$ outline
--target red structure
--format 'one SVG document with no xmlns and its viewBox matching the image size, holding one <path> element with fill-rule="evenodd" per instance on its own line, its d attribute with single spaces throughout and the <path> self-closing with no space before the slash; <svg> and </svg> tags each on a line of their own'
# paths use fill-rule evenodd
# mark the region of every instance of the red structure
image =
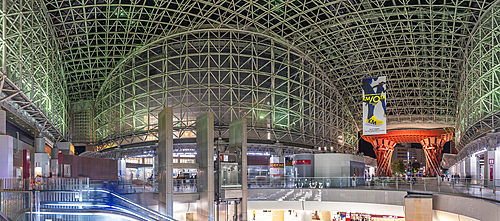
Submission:
<svg viewBox="0 0 500 221">
<path fill-rule="evenodd" d="M 394 147 L 397 143 L 421 143 L 426 157 L 426 164 L 427 166 L 425 174 L 427 176 L 437 176 L 441 175 L 439 165 L 442 150 L 445 143 L 453 138 L 453 130 L 449 129 L 440 129 L 438 130 L 399 130 L 387 131 L 387 134 L 375 135 L 362 135 L 362 138 L 373 145 L 377 158 L 377 163 L 378 169 L 376 175 L 379 176 L 391 176 L 391 171 L 390 167 L 392 154 Z"/>
</svg>

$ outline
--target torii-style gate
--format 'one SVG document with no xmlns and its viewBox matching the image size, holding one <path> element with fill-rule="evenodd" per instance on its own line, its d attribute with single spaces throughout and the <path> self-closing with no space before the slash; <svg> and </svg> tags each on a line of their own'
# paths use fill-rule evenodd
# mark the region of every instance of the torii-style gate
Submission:
<svg viewBox="0 0 500 221">
<path fill-rule="evenodd" d="M 446 142 L 452 139 L 453 135 L 453 129 L 423 130 L 406 130 L 397 130 L 387 131 L 387 134 L 373 135 L 362 135 L 362 138 L 373 145 L 377 159 L 377 163 L 378 169 L 376 175 L 379 176 L 391 176 L 391 159 L 394 146 L 398 143 L 421 143 L 426 157 L 426 168 L 425 176 L 441 176 L 439 165 L 440 158 L 443 147 Z"/>
</svg>

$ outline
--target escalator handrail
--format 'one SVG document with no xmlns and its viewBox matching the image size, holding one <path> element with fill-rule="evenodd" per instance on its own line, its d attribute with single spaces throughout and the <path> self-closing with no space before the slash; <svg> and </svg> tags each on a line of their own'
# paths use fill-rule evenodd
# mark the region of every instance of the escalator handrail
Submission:
<svg viewBox="0 0 500 221">
<path fill-rule="evenodd" d="M 77 209 L 79 210 L 71 209 L 49 209 L 43 208 L 45 209 L 40 209 L 40 213 L 52 212 L 60 214 L 64 213 L 65 214 L 69 214 L 69 215 L 73 214 L 75 215 L 83 213 L 93 213 L 112 214 L 125 217 L 131 219 L 141 221 L 150 221 L 139 216 L 134 215 L 130 213 L 118 211 L 118 210 L 93 209 Z M 22 209 L 16 216 L 14 220 L 17 221 L 21 215 L 22 215 L 29 212 L 29 209 Z M 33 216 L 37 214 L 37 212 L 33 212 Z"/>
<path fill-rule="evenodd" d="M 10 221 L 12 220 L 8 218 L 5 214 L 0 211 L 0 220 L 3 221 Z"/>
</svg>

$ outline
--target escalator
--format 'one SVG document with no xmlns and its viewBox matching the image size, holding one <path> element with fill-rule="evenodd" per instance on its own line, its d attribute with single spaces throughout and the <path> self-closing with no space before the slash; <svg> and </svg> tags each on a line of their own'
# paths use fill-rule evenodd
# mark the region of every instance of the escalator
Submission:
<svg viewBox="0 0 500 221">
<path fill-rule="evenodd" d="M 26 208 L 19 211 L 14 217 L 9 217 L 12 221 L 33 220 L 50 220 L 54 221 L 61 220 L 90 220 L 94 221 L 109 220 L 127 220 L 150 221 L 172 221 L 176 220 L 172 218 L 137 204 L 128 199 L 108 190 L 95 188 L 97 189 L 85 189 L 80 191 L 60 190 L 34 191 L 34 194 L 30 195 L 33 199 Z"/>
</svg>

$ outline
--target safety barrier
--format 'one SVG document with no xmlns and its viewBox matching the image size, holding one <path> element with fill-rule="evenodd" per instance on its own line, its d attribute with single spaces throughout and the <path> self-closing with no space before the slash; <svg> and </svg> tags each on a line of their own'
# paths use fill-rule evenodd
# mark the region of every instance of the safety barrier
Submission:
<svg viewBox="0 0 500 221">
<path fill-rule="evenodd" d="M 95 218 L 104 218 L 108 216 L 123 217 L 134 220 L 174 220 L 174 219 L 143 207 L 111 191 L 101 188 L 103 185 L 91 184 L 87 178 L 45 178 L 36 180 L 33 184 L 32 179 L 6 179 L 0 180 L 0 211 L 13 221 L 24 220 L 45 220 L 49 219 L 56 220 L 79 220 L 83 217 L 91 215 Z M 87 211 L 78 213 L 73 212 L 78 210 Z M 30 189 L 23 189 L 28 186 Z"/>
<path fill-rule="evenodd" d="M 500 180 L 492 180 L 449 177 L 374 177 L 370 178 L 348 177 L 296 177 L 292 178 L 275 178 L 264 180 L 260 179 L 254 183 L 250 177 L 248 184 L 248 188 L 279 188 L 284 189 L 307 188 L 317 189 L 328 188 L 347 188 L 370 189 L 399 190 L 420 191 L 424 192 L 460 194 L 494 200 L 500 200 L 500 193 L 497 193 L 497 189 L 500 189 Z"/>
</svg>

